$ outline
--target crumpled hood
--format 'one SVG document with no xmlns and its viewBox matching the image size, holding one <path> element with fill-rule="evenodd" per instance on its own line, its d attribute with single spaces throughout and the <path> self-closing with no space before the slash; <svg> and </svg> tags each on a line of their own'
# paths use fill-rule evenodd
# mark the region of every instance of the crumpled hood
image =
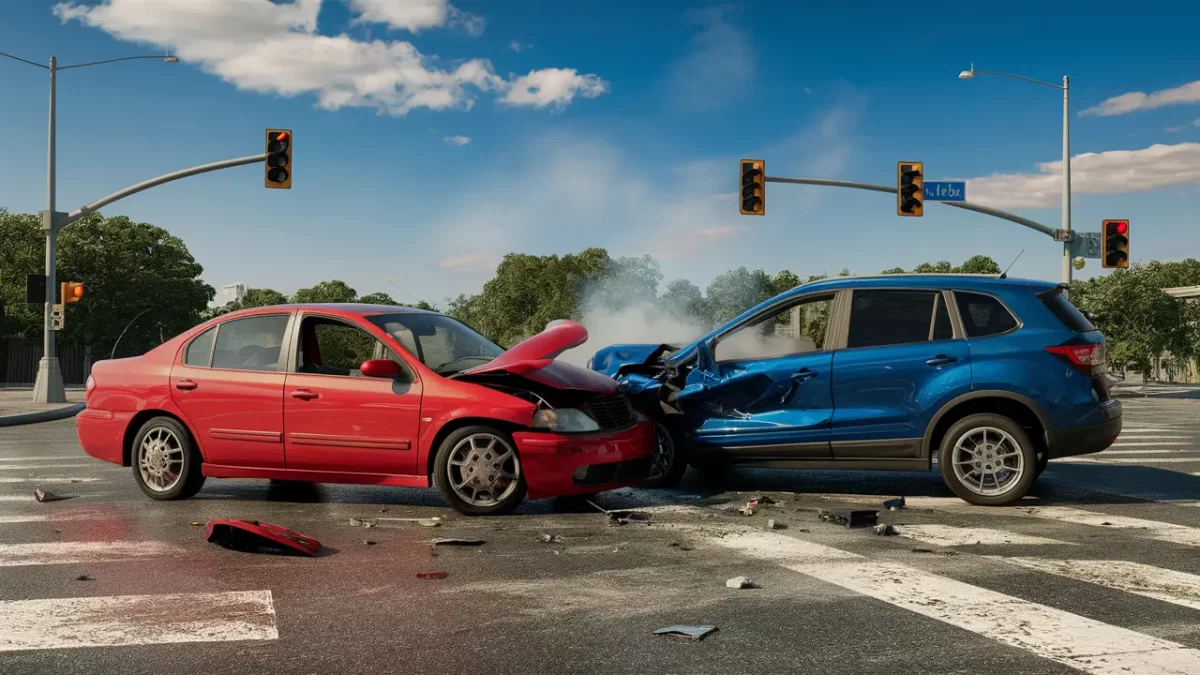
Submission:
<svg viewBox="0 0 1200 675">
<path fill-rule="evenodd" d="M 458 374 L 454 379 L 468 379 L 472 376 L 500 372 L 518 375 L 545 385 L 561 389 L 573 389 L 603 393 L 614 393 L 618 387 L 615 381 L 591 370 L 553 360 L 565 351 L 584 344 L 589 337 L 586 328 L 577 322 L 566 320 L 558 320 L 549 323 L 544 331 L 516 345 L 492 361 Z"/>
</svg>

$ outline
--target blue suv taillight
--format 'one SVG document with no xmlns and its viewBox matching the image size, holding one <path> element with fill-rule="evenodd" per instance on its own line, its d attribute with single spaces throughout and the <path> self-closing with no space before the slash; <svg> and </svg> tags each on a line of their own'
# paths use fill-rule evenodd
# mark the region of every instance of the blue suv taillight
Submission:
<svg viewBox="0 0 1200 675">
<path fill-rule="evenodd" d="M 1092 343 L 1094 344 L 1070 345 L 1063 345 L 1046 347 L 1046 351 L 1065 360 L 1076 370 L 1082 374 L 1088 376 L 1102 372 L 1105 364 L 1105 343 Z"/>
</svg>

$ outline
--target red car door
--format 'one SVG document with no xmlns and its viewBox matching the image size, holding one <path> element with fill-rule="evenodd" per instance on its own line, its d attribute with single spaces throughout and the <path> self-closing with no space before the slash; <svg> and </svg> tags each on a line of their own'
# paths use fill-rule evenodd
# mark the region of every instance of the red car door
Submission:
<svg viewBox="0 0 1200 675">
<path fill-rule="evenodd" d="M 187 343 L 171 371 L 171 396 L 195 431 L 206 463 L 216 465 L 269 468 L 284 468 L 283 422 L 284 358 L 287 330 L 295 312 L 267 313 L 226 321 L 200 334 Z"/>
<path fill-rule="evenodd" d="M 416 458 L 422 385 L 407 367 L 370 333 L 345 319 L 304 312 L 300 319 L 295 358 L 286 377 L 283 399 L 286 461 L 289 470 L 407 475 L 417 474 Z M 402 364 L 405 376 L 395 380 L 362 376 L 359 367 L 365 360 L 390 356 Z"/>
</svg>

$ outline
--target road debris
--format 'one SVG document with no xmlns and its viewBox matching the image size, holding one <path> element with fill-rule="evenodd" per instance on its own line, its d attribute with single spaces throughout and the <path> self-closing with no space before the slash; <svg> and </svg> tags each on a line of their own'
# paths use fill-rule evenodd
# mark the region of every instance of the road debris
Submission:
<svg viewBox="0 0 1200 675">
<path fill-rule="evenodd" d="M 729 579 L 725 584 L 727 588 L 736 589 L 756 589 L 761 587 L 748 577 L 743 576 L 739 576 Z"/>
<path fill-rule="evenodd" d="M 877 524 L 874 529 L 876 535 L 885 536 L 893 536 L 899 534 L 899 530 L 894 526 L 890 524 Z"/>
<path fill-rule="evenodd" d="M 448 576 L 448 572 L 419 572 L 416 576 L 421 579 L 443 579 Z"/>
<path fill-rule="evenodd" d="M 781 522 L 774 519 L 768 519 L 767 523 L 766 528 L 770 530 L 786 529 L 787 526 Z"/>
<path fill-rule="evenodd" d="M 901 497 L 884 501 L 883 506 L 889 510 L 893 511 L 905 508 L 906 504 L 905 499 L 902 495 Z"/>
<path fill-rule="evenodd" d="M 950 550 L 942 551 L 937 551 L 929 548 L 917 547 L 912 549 L 912 552 L 917 553 L 932 554 L 936 555 L 953 556 L 959 555 L 957 551 Z"/>
<path fill-rule="evenodd" d="M 37 502 L 49 502 L 60 501 L 74 498 L 74 496 L 64 496 L 38 488 L 35 491 L 34 495 Z"/>
<path fill-rule="evenodd" d="M 76 581 L 93 581 L 94 579 L 95 578 L 87 575 L 80 575 L 75 578 Z"/>
<path fill-rule="evenodd" d="M 400 518 L 394 517 L 378 517 L 375 521 L 396 522 L 412 522 L 424 527 L 437 527 L 441 525 L 441 517 L 433 516 L 435 517 L 404 517 Z"/>
<path fill-rule="evenodd" d="M 677 637 L 688 638 L 694 640 L 702 640 L 711 633 L 719 630 L 714 626 L 686 625 L 674 625 L 653 631 L 657 635 L 665 635 L 673 637 Z"/>
<path fill-rule="evenodd" d="M 191 521 L 190 525 L 196 527 L 204 526 L 203 525 L 203 523 L 199 521 Z"/>
<path fill-rule="evenodd" d="M 257 521 L 219 519 L 209 521 L 206 533 L 206 540 L 229 549 L 253 553 L 300 554 L 314 557 L 322 545 L 314 539 L 274 524 Z"/>
<path fill-rule="evenodd" d="M 485 540 L 475 539 L 449 538 L 439 538 L 431 541 L 434 546 L 479 546 L 485 543 Z"/>
<path fill-rule="evenodd" d="M 355 527 L 372 528 L 376 527 L 376 523 L 374 520 L 370 520 L 351 518 L 349 521 L 349 525 Z"/>
<path fill-rule="evenodd" d="M 632 522 L 638 521 L 642 522 L 651 520 L 651 515 L 647 513 L 635 511 L 622 510 L 620 511 L 607 511 L 608 520 L 609 526 L 622 526 Z"/>
<path fill-rule="evenodd" d="M 742 506 L 737 509 L 737 512 L 745 516 L 751 516 L 755 515 L 756 511 L 753 505 L 749 504 Z"/>
<path fill-rule="evenodd" d="M 876 524 L 878 516 L 878 512 L 873 510 L 832 510 L 818 509 L 818 516 L 821 521 L 835 523 L 844 525 L 849 528 L 870 526 Z"/>
<path fill-rule="evenodd" d="M 364 545 L 371 546 L 373 546 L 377 544 L 377 542 L 373 540 L 364 540 Z"/>
<path fill-rule="evenodd" d="M 542 533 L 540 536 L 540 540 L 544 543 L 562 543 L 565 539 L 560 535 L 554 534 Z"/>
</svg>

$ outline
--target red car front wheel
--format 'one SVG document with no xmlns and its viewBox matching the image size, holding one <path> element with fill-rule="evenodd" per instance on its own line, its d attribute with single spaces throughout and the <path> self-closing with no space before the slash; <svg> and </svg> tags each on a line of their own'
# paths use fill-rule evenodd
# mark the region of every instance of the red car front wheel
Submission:
<svg viewBox="0 0 1200 675">
<path fill-rule="evenodd" d="M 452 508 L 466 515 L 498 515 L 511 513 L 526 496 L 526 484 L 519 455 L 511 436 L 505 432 L 485 425 L 473 425 L 456 430 L 447 436 L 439 448 L 434 462 L 434 482 Z"/>
</svg>

